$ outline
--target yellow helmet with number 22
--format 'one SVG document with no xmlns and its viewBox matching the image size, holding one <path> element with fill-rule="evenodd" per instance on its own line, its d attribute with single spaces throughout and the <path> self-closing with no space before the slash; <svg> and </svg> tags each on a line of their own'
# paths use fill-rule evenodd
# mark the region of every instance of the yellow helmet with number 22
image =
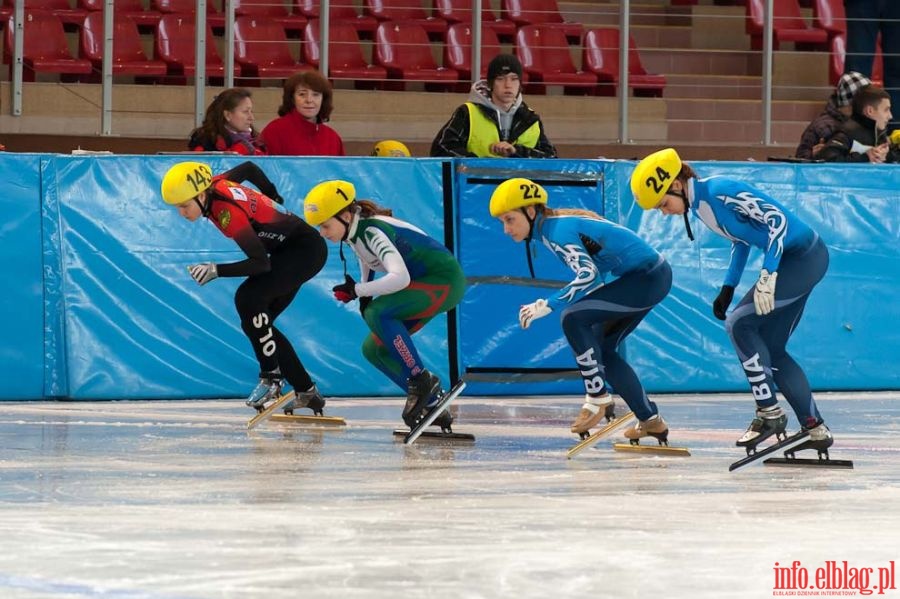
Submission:
<svg viewBox="0 0 900 599">
<path fill-rule="evenodd" d="M 162 181 L 161 192 L 164 202 L 171 205 L 178 205 L 194 198 L 211 186 L 212 182 L 212 172 L 210 166 L 204 163 L 193 162 L 182 162 L 174 165 L 165 174 Z"/>
<path fill-rule="evenodd" d="M 630 185 L 636 203 L 645 210 L 650 210 L 656 208 L 668 191 L 671 185 L 682 169 L 682 161 L 674 148 L 667 148 L 649 155 L 639 162 L 632 174 Z"/>
<path fill-rule="evenodd" d="M 541 204 L 547 205 L 548 198 L 546 190 L 540 185 L 526 178 L 512 178 L 502 183 L 496 188 L 491 197 L 489 206 L 490 214 L 495 218 L 509 211 L 532 205 Z"/>
<path fill-rule="evenodd" d="M 308 193 L 304 201 L 304 218 L 310 226 L 318 226 L 337 214 L 350 205 L 356 198 L 356 192 L 353 184 L 343 180 L 330 180 L 318 184 Z"/>
</svg>

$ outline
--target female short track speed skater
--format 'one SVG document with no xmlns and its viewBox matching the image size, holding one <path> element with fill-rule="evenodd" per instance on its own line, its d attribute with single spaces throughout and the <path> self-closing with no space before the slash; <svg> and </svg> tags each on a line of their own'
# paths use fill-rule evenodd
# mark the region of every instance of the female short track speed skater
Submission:
<svg viewBox="0 0 900 599">
<path fill-rule="evenodd" d="M 459 303 L 465 288 L 465 278 L 460 265 L 447 248 L 413 225 L 392 217 L 392 212 L 370 200 L 357 200 L 354 184 L 341 180 L 328 180 L 317 185 L 307 194 L 304 205 L 304 216 L 309 225 L 318 226 L 322 236 L 335 243 L 348 243 L 360 261 L 360 279 L 358 283 L 345 272 L 345 281 L 333 288 L 336 299 L 345 303 L 359 298 L 361 313 L 371 332 L 363 342 L 362 351 L 366 359 L 393 381 L 408 397 L 401 417 L 411 428 L 427 416 L 442 394 L 440 379 L 425 368 L 413 342 L 411 336 L 437 315 L 447 312 Z M 433 423 L 448 431 L 453 418 L 445 410 Z M 376 279 L 375 272 L 385 273 Z"/>
<path fill-rule="evenodd" d="M 513 178 L 501 183 L 491 195 L 489 213 L 501 221 L 505 233 L 517 242 L 540 239 L 549 250 L 575 272 L 574 280 L 550 297 L 521 307 L 519 321 L 524 330 L 535 320 L 558 310 L 564 333 L 573 351 L 583 379 L 586 395 L 581 411 L 571 426 L 571 431 L 583 435 L 605 416 L 610 416 L 613 403 L 607 383 L 618 393 L 640 421 L 623 433 L 632 441 L 651 435 L 661 443 L 667 443 L 668 426 L 659 414 L 656 404 L 649 400 L 637 375 L 619 353 L 619 345 L 638 325 L 654 306 L 665 298 L 671 288 L 671 269 L 665 259 L 629 229 L 603 219 L 595 213 L 584 210 L 548 208 L 548 193 L 542 186 L 524 178 Z M 603 283 L 609 274 L 616 278 L 610 282 Z"/>
<path fill-rule="evenodd" d="M 713 231 L 732 242 L 731 260 L 721 291 L 713 303 L 713 313 L 725 326 L 749 382 L 757 407 L 756 414 L 747 431 L 737 441 L 738 446 L 751 448 L 772 435 L 783 436 L 788 418 L 777 403 L 776 388 L 781 391 L 793 409 L 802 427 L 809 432 L 809 440 L 796 449 L 826 450 L 834 440 L 816 405 L 805 373 L 786 350 L 787 341 L 797 326 L 810 293 L 827 271 L 829 260 L 827 247 L 813 230 L 766 193 L 740 181 L 719 177 L 699 179 L 689 165 L 683 163 L 675 149 L 668 148 L 649 155 L 639 163 L 632 174 L 631 187 L 636 203 L 645 210 L 657 209 L 665 215 L 683 215 L 689 237 L 693 239 L 688 218 L 689 210 Z M 730 314 L 726 313 L 745 267 L 751 246 L 764 251 L 762 268 L 757 281 Z"/>
<path fill-rule="evenodd" d="M 206 163 L 182 162 L 169 169 L 162 181 L 162 197 L 167 204 L 176 206 L 180 215 L 191 222 L 203 217 L 208 218 L 226 237 L 233 238 L 248 258 L 237 262 L 221 264 L 205 263 L 191 265 L 188 272 L 202 286 L 218 277 L 247 277 L 235 293 L 235 302 L 242 329 L 250 341 L 260 367 L 259 383 L 247 399 L 247 406 L 262 410 L 267 402 L 279 398 L 284 378 L 294 388 L 295 398 L 283 407 L 289 413 L 298 408 L 308 407 L 320 415 L 325 402 L 288 340 L 274 325 L 276 319 L 290 304 L 303 284 L 321 270 L 327 257 L 327 247 L 317 233 L 296 215 L 276 209 L 275 204 L 283 203 L 274 185 L 254 163 L 246 162 L 215 177 Z M 240 184 L 247 180 L 261 191 Z"/>
</svg>

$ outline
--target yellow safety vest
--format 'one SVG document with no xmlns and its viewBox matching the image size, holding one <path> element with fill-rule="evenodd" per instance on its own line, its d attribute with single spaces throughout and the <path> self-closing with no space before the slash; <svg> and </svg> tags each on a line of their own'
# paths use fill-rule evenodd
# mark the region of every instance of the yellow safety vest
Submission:
<svg viewBox="0 0 900 599">
<path fill-rule="evenodd" d="M 479 108 L 473 103 L 467 101 L 466 105 L 469 113 L 469 137 L 467 143 L 467 151 L 479 157 L 493 157 L 497 156 L 490 151 L 491 146 L 500 141 L 498 126 L 492 120 L 485 116 Z M 540 136 L 540 125 L 538 120 L 515 140 L 509 141 L 514 145 L 520 145 L 531 148 L 536 146 Z"/>
</svg>

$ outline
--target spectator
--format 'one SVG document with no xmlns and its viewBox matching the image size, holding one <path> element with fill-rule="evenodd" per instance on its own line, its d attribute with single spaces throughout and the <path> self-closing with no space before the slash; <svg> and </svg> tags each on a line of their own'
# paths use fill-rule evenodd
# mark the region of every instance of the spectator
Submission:
<svg viewBox="0 0 900 599">
<path fill-rule="evenodd" d="M 900 151 L 890 148 L 886 128 L 892 116 L 890 96 L 884 89 L 873 84 L 859 90 L 853 99 L 851 116 L 828 141 L 818 155 L 820 159 L 830 162 L 864 162 L 879 163 L 900 161 Z"/>
<path fill-rule="evenodd" d="M 844 72 L 855 71 L 871 77 L 875 51 L 879 33 L 881 34 L 881 44 L 884 68 L 884 86 L 890 94 L 892 105 L 896 106 L 900 105 L 900 3 L 896 0 L 844 0 L 847 28 L 847 42 Z"/>
<path fill-rule="evenodd" d="M 803 133 L 795 154 L 797 158 L 810 159 L 815 159 L 825 144 L 850 116 L 852 112 L 852 100 L 857 91 L 872 83 L 868 78 L 857 72 L 848 72 L 841 76 L 823 111 L 809 124 Z"/>
<path fill-rule="evenodd" d="M 345 152 L 342 140 L 336 131 L 325 124 L 329 119 L 333 109 L 333 90 L 327 78 L 317 71 L 304 71 L 288 78 L 284 83 L 282 103 L 278 110 L 279 117 L 268 124 L 262 131 L 262 138 L 270 155 L 329 156 L 344 156 Z"/>
<path fill-rule="evenodd" d="M 521 92 L 523 69 L 518 59 L 511 54 L 500 54 L 490 62 L 487 71 L 487 80 L 480 80 L 472 85 L 469 101 L 457 108 L 449 120 L 438 133 L 432 144 L 431 156 L 468 157 L 552 158 L 557 156 L 556 150 L 546 137 L 540 117 L 524 103 Z"/>
<path fill-rule="evenodd" d="M 401 142 L 394 140 L 384 140 L 375 144 L 371 153 L 372 156 L 385 157 L 409 157 L 412 155 L 406 145 Z"/>
<path fill-rule="evenodd" d="M 251 92 L 243 88 L 231 88 L 225 90 L 216 96 L 208 107 L 202 125 L 192 131 L 188 146 L 193 151 L 226 151 L 244 155 L 262 155 L 266 153 L 262 142 L 253 126 L 254 119 Z"/>
</svg>

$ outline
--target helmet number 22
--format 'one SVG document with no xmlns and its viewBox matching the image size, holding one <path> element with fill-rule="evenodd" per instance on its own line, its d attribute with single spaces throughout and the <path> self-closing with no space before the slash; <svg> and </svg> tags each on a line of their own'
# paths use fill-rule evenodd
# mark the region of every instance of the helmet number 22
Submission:
<svg viewBox="0 0 900 599">
<path fill-rule="evenodd" d="M 519 186 L 522 191 L 523 195 L 523 199 L 541 199 L 541 189 L 538 185 L 534 184 L 522 184 Z"/>
<path fill-rule="evenodd" d="M 663 190 L 663 182 L 671 178 L 670 173 L 661 167 L 657 166 L 655 176 L 651 176 L 646 179 L 645 184 L 647 187 L 651 187 L 655 193 L 661 193 Z"/>
</svg>

